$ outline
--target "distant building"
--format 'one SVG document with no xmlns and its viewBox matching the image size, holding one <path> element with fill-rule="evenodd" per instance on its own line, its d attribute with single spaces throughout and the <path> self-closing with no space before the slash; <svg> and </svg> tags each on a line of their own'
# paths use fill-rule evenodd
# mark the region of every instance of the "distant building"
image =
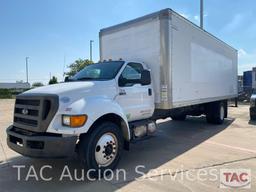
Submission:
<svg viewBox="0 0 256 192">
<path fill-rule="evenodd" d="M 28 89 L 30 88 L 30 84 L 28 83 L 0 83 L 0 89 L 10 89 L 21 90 Z"/>
<path fill-rule="evenodd" d="M 243 90 L 246 91 L 250 91 L 252 88 L 252 71 L 246 71 L 244 72 L 243 73 Z"/>
</svg>

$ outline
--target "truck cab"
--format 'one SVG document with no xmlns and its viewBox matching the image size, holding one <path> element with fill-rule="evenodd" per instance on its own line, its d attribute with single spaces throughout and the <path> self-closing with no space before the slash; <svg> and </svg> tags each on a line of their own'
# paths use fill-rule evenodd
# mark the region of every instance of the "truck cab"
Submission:
<svg viewBox="0 0 256 192">
<path fill-rule="evenodd" d="M 116 164 L 111 163 L 113 159 L 118 160 L 119 154 L 125 143 L 129 143 L 132 137 L 130 122 L 134 122 L 145 119 L 149 119 L 152 115 L 154 111 L 154 94 L 149 71 L 145 64 L 134 61 L 105 61 L 88 66 L 72 77 L 68 78 L 66 82 L 58 84 L 46 86 L 30 90 L 17 96 L 15 105 L 14 118 L 14 123 L 7 130 L 9 147 L 23 155 L 33 157 L 65 157 L 70 155 L 77 151 L 82 159 L 87 163 L 91 163 L 90 167 L 100 166 L 105 167 L 112 166 Z M 85 160 L 88 156 L 95 157 L 93 161 Z M 152 124 L 152 121 L 146 124 Z"/>
</svg>

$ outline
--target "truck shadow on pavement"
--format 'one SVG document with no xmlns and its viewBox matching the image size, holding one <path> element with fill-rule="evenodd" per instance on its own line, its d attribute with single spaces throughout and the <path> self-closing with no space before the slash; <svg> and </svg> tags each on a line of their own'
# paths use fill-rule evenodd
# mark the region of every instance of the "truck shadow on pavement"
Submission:
<svg viewBox="0 0 256 192">
<path fill-rule="evenodd" d="M 125 178 L 121 176 L 118 181 L 115 176 L 110 182 L 102 179 L 95 181 L 90 181 L 85 178 L 80 181 L 76 181 L 82 178 L 82 167 L 77 157 L 70 159 L 35 159 L 19 156 L 9 159 L 8 163 L 0 167 L 0 191 L 52 191 L 56 190 L 73 191 L 111 191 L 122 187 L 135 180 L 142 175 L 135 171 L 137 165 L 142 166 L 140 170 L 141 172 L 146 173 L 151 169 L 155 169 L 165 164 L 178 157 L 227 128 L 232 123 L 234 119 L 228 119 L 221 125 L 210 125 L 206 123 L 204 117 L 189 117 L 188 120 L 182 122 L 178 122 L 170 120 L 165 120 L 159 123 L 158 124 L 158 130 L 155 135 L 148 139 L 140 141 L 135 144 L 131 144 L 130 151 L 125 151 L 119 164 L 117 169 L 124 169 L 126 172 Z M 65 179 L 60 182 L 60 178 L 66 165 L 72 176 L 71 178 L 65 177 Z M 35 167 L 36 176 L 26 179 L 31 166 Z M 52 168 L 45 168 L 42 173 L 44 177 L 52 180 L 48 181 L 44 181 L 40 174 L 40 170 L 44 165 L 48 165 Z M 18 165 L 25 166 L 20 169 L 20 177 L 19 179 L 18 168 L 13 167 Z M 183 164 L 183 162 L 178 163 Z"/>
<path fill-rule="evenodd" d="M 248 124 L 252 125 L 256 125 L 256 120 L 249 120 Z"/>
</svg>

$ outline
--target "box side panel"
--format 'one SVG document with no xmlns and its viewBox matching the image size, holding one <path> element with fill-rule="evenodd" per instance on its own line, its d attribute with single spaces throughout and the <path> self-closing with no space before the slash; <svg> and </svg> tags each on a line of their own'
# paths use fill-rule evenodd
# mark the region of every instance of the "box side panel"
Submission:
<svg viewBox="0 0 256 192">
<path fill-rule="evenodd" d="M 100 40 L 101 60 L 106 60 L 110 59 L 114 60 L 118 60 L 121 58 L 127 61 L 133 61 L 142 62 L 146 64 L 151 70 L 152 78 L 155 94 L 155 103 L 160 103 L 160 66 L 160 22 L 158 17 L 148 18 L 145 20 L 140 21 L 127 26 L 127 27 L 122 26 L 122 28 L 106 33 L 100 33 Z"/>
<path fill-rule="evenodd" d="M 172 18 L 171 42 L 172 41 L 171 61 L 172 87 L 172 102 L 173 107 L 178 107 L 207 102 L 234 97 L 237 95 L 237 51 L 235 50 L 203 31 L 198 29 L 185 20 L 173 13 Z"/>
</svg>

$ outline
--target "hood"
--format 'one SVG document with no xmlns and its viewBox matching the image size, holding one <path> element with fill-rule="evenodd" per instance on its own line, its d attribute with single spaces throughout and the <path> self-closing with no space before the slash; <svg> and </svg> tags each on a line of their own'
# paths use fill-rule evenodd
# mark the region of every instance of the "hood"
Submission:
<svg viewBox="0 0 256 192">
<path fill-rule="evenodd" d="M 92 88 L 95 84 L 92 82 L 70 82 L 66 83 L 62 83 L 50 85 L 44 86 L 38 88 L 32 89 L 26 92 L 27 93 L 41 93 L 56 94 L 58 95 L 63 93 L 71 91 L 71 90 L 74 91 L 82 89 L 88 89 Z"/>
<path fill-rule="evenodd" d="M 116 88 L 114 79 L 109 81 L 86 81 L 70 82 L 62 83 L 51 85 L 49 85 L 37 88 L 26 91 L 25 94 L 31 94 L 29 93 L 35 94 L 33 93 L 40 94 L 56 94 L 61 97 L 61 96 L 76 97 L 82 97 L 89 96 L 94 95 L 92 96 L 103 95 L 114 95 L 116 92 Z"/>
</svg>

